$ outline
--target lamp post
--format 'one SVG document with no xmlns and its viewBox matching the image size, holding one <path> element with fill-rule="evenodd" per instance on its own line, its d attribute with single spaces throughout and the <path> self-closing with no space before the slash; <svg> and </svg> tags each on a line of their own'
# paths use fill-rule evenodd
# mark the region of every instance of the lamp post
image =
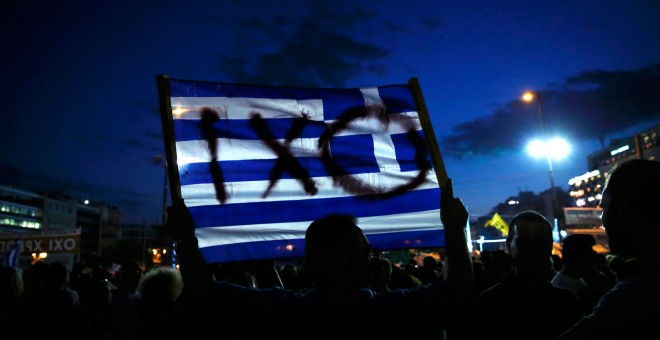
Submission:
<svg viewBox="0 0 660 340">
<path fill-rule="evenodd" d="M 163 179 L 162 204 L 161 227 L 161 233 L 159 236 L 159 243 L 167 243 L 167 238 L 165 235 L 165 230 L 167 211 L 167 189 L 168 179 L 167 164 L 166 160 L 164 160 L 163 156 L 159 154 L 154 157 L 154 163 L 158 165 L 163 167 L 164 172 Z M 162 248 L 166 250 L 166 246 Z"/>
<path fill-rule="evenodd" d="M 552 157 L 551 152 L 551 145 L 548 138 L 543 110 L 542 106 L 541 95 L 537 92 L 532 91 L 528 91 L 523 94 L 522 99 L 525 102 L 530 103 L 536 99 L 542 127 L 543 138 L 545 139 L 544 144 L 544 148 L 543 152 L 545 155 L 547 162 L 550 181 L 551 196 L 550 198 L 551 202 L 550 203 L 551 207 L 549 216 L 552 224 L 553 223 L 554 225 L 555 213 L 556 193 L 555 189 L 553 173 Z"/>
<path fill-rule="evenodd" d="M 163 166 L 164 172 L 163 189 L 162 198 L 163 196 L 162 205 L 162 209 L 161 224 L 164 229 L 166 221 L 167 201 L 167 187 L 168 181 L 167 164 L 164 160 L 162 155 L 156 155 L 154 158 L 154 163 L 160 166 Z"/>
</svg>

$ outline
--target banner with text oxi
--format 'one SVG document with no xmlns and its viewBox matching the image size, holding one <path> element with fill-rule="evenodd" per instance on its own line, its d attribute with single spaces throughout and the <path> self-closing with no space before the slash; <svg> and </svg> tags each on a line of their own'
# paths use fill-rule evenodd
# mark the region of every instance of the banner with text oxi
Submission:
<svg viewBox="0 0 660 340">
<path fill-rule="evenodd" d="M 73 233 L 69 234 L 46 234 L 31 236 L 21 235 L 20 238 L 0 238 L 0 254 L 8 252 L 18 243 L 18 254 L 24 254 L 46 252 L 50 254 L 59 253 L 65 253 L 72 254 L 80 252 L 80 241 L 81 237 L 80 233 Z"/>
<path fill-rule="evenodd" d="M 157 76 L 172 201 L 183 198 L 196 224 L 196 232 L 203 255 L 209 263 L 264 259 L 303 257 L 305 231 L 312 221 L 329 213 L 353 214 L 374 248 L 380 250 L 444 246 L 444 233 L 439 214 L 440 186 L 446 175 L 419 88 L 414 78 L 407 84 L 359 88 L 303 88 L 247 85 L 170 79 L 166 76 Z"/>
</svg>

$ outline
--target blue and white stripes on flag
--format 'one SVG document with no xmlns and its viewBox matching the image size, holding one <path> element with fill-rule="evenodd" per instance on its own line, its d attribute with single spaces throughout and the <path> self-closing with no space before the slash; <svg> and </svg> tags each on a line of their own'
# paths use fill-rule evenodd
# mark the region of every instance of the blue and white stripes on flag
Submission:
<svg viewBox="0 0 660 340">
<path fill-rule="evenodd" d="M 3 267 L 10 268 L 12 268 L 16 266 L 19 254 L 22 247 L 22 241 L 20 240 L 16 240 L 15 242 L 14 240 L 12 247 L 8 250 L 6 252 L 4 256 L 2 261 Z"/>
<path fill-rule="evenodd" d="M 375 249 L 385 250 L 444 246 L 444 235 L 439 212 L 440 189 L 413 92 L 409 84 L 359 88 L 305 88 L 256 86 L 211 82 L 176 80 L 159 75 L 159 90 L 166 148 L 170 150 L 168 157 L 172 199 L 182 198 L 193 217 L 201 250 L 208 263 L 303 257 L 305 231 L 312 221 L 329 213 L 353 214 Z"/>
</svg>

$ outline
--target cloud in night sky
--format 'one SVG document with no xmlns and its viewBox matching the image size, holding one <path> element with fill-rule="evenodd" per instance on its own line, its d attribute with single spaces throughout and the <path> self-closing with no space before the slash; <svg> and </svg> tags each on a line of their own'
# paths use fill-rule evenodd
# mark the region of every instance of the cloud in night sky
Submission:
<svg viewBox="0 0 660 340">
<path fill-rule="evenodd" d="M 553 135 L 559 133 L 574 140 L 605 139 L 607 136 L 637 125 L 660 120 L 660 62 L 638 70 L 626 71 L 585 71 L 575 76 L 569 77 L 561 85 L 554 85 L 539 91 L 548 134 Z M 489 115 L 459 124 L 454 127 L 451 134 L 443 138 L 441 142 L 445 149 L 445 154 L 459 159 L 469 155 L 496 156 L 506 155 L 518 149 L 522 141 L 528 138 L 531 131 L 541 131 L 541 123 L 537 103 L 525 103 L 520 100 L 513 100 L 496 109 Z"/>
<path fill-rule="evenodd" d="M 245 30 L 241 32 L 243 39 L 239 39 L 234 53 L 229 53 L 220 57 L 220 70 L 235 81 L 244 83 L 316 87 L 323 86 L 343 86 L 347 80 L 357 75 L 367 73 L 378 74 L 383 72 L 388 50 L 366 39 L 362 39 L 353 32 L 370 29 L 368 25 L 375 20 L 374 14 L 360 7 L 325 1 L 314 2 L 306 16 L 291 20 L 286 16 L 275 16 L 261 20 L 252 18 L 244 23 Z"/>
</svg>

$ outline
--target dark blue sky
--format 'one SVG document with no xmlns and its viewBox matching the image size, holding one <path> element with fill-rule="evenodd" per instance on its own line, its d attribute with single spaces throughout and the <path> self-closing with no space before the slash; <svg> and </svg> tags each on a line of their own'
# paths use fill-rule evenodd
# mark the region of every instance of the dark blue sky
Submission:
<svg viewBox="0 0 660 340">
<path fill-rule="evenodd" d="M 159 222 L 162 204 L 163 168 L 152 161 L 163 149 L 155 76 L 163 73 L 175 78 L 276 85 L 354 87 L 404 83 L 411 77 L 418 77 L 449 176 L 454 179 L 456 195 L 461 196 L 473 214 L 485 214 L 498 203 L 522 190 L 540 191 L 550 187 L 546 162 L 530 158 L 524 151 L 525 141 L 541 133 L 537 107 L 521 104 L 518 99 L 525 90 L 534 89 L 542 92 L 548 130 L 571 139 L 574 150 L 569 158 L 555 163 L 555 183 L 567 190 L 567 179 L 587 172 L 585 156 L 599 148 L 599 137 L 606 140 L 660 123 L 660 6 L 657 1 L 413 1 L 344 2 L 316 1 L 114 1 L 111 5 L 79 0 L 66 2 L 30 1 L 4 1 L 0 6 L 0 45 L 3 49 L 0 131 L 0 184 L 11 184 L 27 188 L 61 190 L 77 197 L 90 197 L 121 207 L 127 222 Z"/>
</svg>

